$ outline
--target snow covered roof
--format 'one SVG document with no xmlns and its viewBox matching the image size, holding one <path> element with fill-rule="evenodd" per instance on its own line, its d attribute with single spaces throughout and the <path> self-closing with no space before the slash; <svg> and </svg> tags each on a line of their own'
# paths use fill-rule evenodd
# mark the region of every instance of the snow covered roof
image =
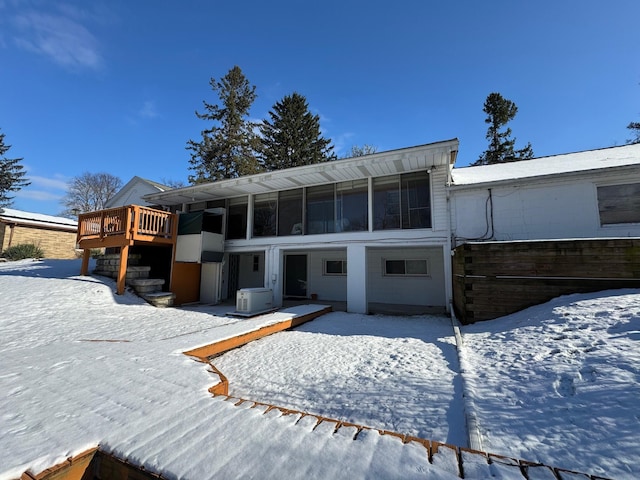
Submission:
<svg viewBox="0 0 640 480">
<path fill-rule="evenodd" d="M 36 226 L 73 231 L 77 230 L 77 221 L 63 217 L 54 216 L 29 212 L 6 208 L 0 210 L 0 221 L 7 223 L 18 223 L 24 225 Z"/>
<path fill-rule="evenodd" d="M 566 154 L 543 157 L 520 161 L 501 164 L 456 168 L 452 170 L 453 186 L 473 185 L 522 179 L 600 170 L 612 168 L 632 166 L 640 167 L 640 144 L 635 144 Z"/>
<path fill-rule="evenodd" d="M 357 157 L 263 173 L 196 185 L 144 196 L 146 201 L 162 205 L 176 205 L 201 201 L 234 197 L 252 194 L 257 194 L 336 182 L 348 181 L 422 170 L 440 166 L 449 166 L 458 150 L 458 139 L 449 140 Z"/>
</svg>

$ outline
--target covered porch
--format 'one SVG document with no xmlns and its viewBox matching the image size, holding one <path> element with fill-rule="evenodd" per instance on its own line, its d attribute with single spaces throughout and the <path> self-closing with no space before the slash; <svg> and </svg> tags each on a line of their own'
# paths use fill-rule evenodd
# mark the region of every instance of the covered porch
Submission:
<svg viewBox="0 0 640 480">
<path fill-rule="evenodd" d="M 124 293 L 129 250 L 134 245 L 169 246 L 173 247 L 176 241 L 177 231 L 177 215 L 172 213 L 136 205 L 120 207 L 81 214 L 78 218 L 78 225 L 77 242 L 78 248 L 83 250 L 83 258 L 81 270 L 81 275 L 87 275 L 91 249 L 117 247 L 120 251 L 120 260 L 117 278 L 117 294 Z"/>
</svg>

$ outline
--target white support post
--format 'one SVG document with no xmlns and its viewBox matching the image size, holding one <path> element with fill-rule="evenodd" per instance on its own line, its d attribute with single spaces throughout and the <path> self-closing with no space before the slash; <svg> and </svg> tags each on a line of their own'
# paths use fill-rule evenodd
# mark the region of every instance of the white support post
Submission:
<svg viewBox="0 0 640 480">
<path fill-rule="evenodd" d="M 347 245 L 347 311 L 351 313 L 368 313 L 367 288 L 367 249 L 364 245 L 352 244 Z"/>
</svg>

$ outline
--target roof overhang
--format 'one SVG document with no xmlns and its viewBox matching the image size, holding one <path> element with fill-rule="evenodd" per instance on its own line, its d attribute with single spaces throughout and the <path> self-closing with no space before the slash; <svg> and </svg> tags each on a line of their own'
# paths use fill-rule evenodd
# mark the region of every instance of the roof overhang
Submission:
<svg viewBox="0 0 640 480">
<path fill-rule="evenodd" d="M 362 156 L 258 174 L 171 190 L 164 192 L 145 195 L 144 200 L 161 205 L 176 205 L 279 191 L 330 183 L 348 181 L 439 168 L 448 168 L 458 149 L 458 139 L 445 141 Z"/>
</svg>

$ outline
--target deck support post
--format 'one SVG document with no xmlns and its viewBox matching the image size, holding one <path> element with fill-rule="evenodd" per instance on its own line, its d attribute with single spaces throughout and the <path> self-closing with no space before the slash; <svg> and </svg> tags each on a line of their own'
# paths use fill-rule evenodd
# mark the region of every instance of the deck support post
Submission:
<svg viewBox="0 0 640 480">
<path fill-rule="evenodd" d="M 84 276 L 88 274 L 88 269 L 91 250 L 89 249 L 83 249 L 83 253 L 81 270 L 80 275 Z"/>
<path fill-rule="evenodd" d="M 121 247 L 120 252 L 120 259 L 118 272 L 117 283 L 117 294 L 121 296 L 124 292 L 125 288 L 126 275 L 128 263 L 129 245 L 130 244 L 126 244 Z"/>
</svg>

